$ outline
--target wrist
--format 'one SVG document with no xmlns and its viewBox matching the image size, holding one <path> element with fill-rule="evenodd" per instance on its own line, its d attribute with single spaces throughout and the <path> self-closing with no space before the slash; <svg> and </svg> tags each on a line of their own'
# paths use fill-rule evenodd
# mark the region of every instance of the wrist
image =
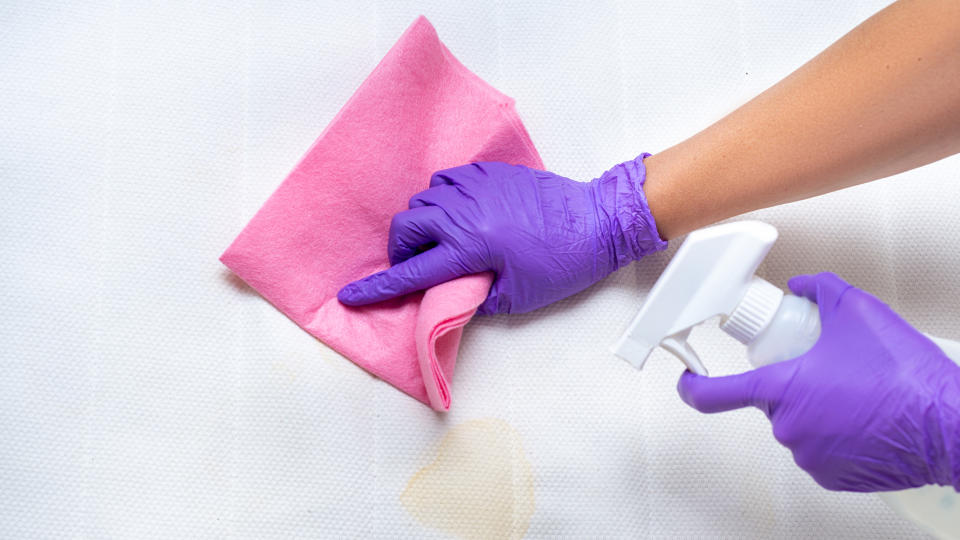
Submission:
<svg viewBox="0 0 960 540">
<path fill-rule="evenodd" d="M 669 189 L 669 178 L 676 174 L 671 168 L 669 157 L 665 157 L 662 152 L 643 159 L 645 175 L 644 191 L 649 209 L 656 220 L 659 235 L 661 239 L 666 241 L 689 232 L 679 226 L 680 216 L 676 215 L 677 205 L 673 204 Z"/>
<path fill-rule="evenodd" d="M 655 154 L 644 160 L 646 171 L 645 193 L 652 214 L 655 218 L 662 239 L 671 240 L 682 236 L 694 230 L 760 207 L 754 197 L 762 185 L 752 176 L 746 176 L 738 171 L 742 164 L 734 157 L 728 157 L 736 154 L 735 150 L 719 151 L 727 146 L 698 135 L 684 142 Z"/>
</svg>

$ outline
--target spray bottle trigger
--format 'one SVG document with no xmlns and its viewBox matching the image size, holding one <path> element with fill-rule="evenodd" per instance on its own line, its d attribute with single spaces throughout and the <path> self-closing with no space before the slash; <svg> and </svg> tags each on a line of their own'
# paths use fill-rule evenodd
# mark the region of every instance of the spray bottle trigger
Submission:
<svg viewBox="0 0 960 540">
<path fill-rule="evenodd" d="M 667 337 L 662 340 L 660 346 L 675 356 L 685 364 L 690 371 L 696 374 L 706 376 L 708 373 L 695 351 L 686 341 L 692 329 L 687 327 L 687 329 Z"/>
</svg>

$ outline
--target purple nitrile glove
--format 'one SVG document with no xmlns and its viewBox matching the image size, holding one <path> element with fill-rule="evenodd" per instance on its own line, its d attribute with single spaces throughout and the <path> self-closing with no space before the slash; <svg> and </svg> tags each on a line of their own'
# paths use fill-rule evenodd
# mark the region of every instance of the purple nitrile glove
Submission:
<svg viewBox="0 0 960 540">
<path fill-rule="evenodd" d="M 480 314 L 528 312 L 581 291 L 624 265 L 667 246 L 659 236 L 643 191 L 645 175 L 644 155 L 616 166 L 591 182 L 578 182 L 547 172 L 499 162 L 473 163 L 434 173 L 429 188 L 410 199 L 409 210 L 396 214 L 390 226 L 388 252 L 391 268 L 346 285 L 338 294 L 339 301 L 349 305 L 369 304 L 423 289 L 464 275 L 493 270 L 497 275 L 486 300 L 477 308 Z"/>
<path fill-rule="evenodd" d="M 960 367 L 879 299 L 829 273 L 797 276 L 789 281 L 790 290 L 818 303 L 822 327 L 821 337 L 811 350 L 797 358 L 738 375 L 710 378 L 685 372 L 678 383 L 681 399 L 701 412 L 717 412 L 749 406 L 761 408 L 771 420 L 775 438 L 793 452 L 796 463 L 826 489 L 854 491 L 897 490 L 929 484 L 949 485 L 960 491 Z"/>
</svg>

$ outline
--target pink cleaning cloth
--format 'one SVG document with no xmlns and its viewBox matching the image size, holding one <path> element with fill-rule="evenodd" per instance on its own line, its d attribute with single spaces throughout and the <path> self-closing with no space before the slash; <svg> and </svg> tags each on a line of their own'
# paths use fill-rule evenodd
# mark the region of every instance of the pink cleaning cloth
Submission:
<svg viewBox="0 0 960 540">
<path fill-rule="evenodd" d="M 543 169 L 542 162 L 515 111 L 512 101 L 465 68 L 441 42 L 430 23 L 422 16 L 410 26 L 319 137 L 310 150 L 221 257 L 221 261 L 301 327 L 371 373 L 440 411 L 450 407 L 449 381 L 454 368 L 462 329 L 488 293 L 494 275 L 488 273 L 466 276 L 402 298 L 360 308 L 343 306 L 335 296 L 345 284 L 389 267 L 386 248 L 392 215 L 406 209 L 410 196 L 429 187 L 431 173 L 473 161 L 503 161 Z"/>
</svg>

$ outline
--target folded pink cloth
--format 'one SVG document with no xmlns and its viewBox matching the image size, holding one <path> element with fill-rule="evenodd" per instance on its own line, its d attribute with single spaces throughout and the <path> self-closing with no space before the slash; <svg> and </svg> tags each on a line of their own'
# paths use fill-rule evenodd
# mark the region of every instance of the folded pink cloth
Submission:
<svg viewBox="0 0 960 540">
<path fill-rule="evenodd" d="M 389 267 L 386 245 L 392 215 L 407 208 L 409 197 L 427 188 L 432 172 L 474 161 L 503 161 L 543 169 L 542 162 L 513 107 L 513 101 L 484 82 L 453 57 L 426 18 L 420 17 L 411 25 L 320 136 L 309 151 L 222 256 L 221 261 L 301 327 L 365 369 L 439 411 L 450 406 L 449 380 L 453 372 L 462 329 L 487 295 L 493 276 L 489 273 L 466 276 L 402 298 L 366 307 L 348 307 L 340 304 L 335 295 L 344 284 Z"/>
</svg>

